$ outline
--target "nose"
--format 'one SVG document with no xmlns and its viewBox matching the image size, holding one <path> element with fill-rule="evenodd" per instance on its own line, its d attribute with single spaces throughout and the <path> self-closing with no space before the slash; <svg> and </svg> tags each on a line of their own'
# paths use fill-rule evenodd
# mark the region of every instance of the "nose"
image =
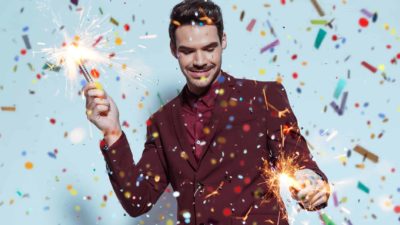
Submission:
<svg viewBox="0 0 400 225">
<path fill-rule="evenodd" d="M 194 59 L 193 63 L 194 67 L 203 67 L 208 64 L 207 63 L 206 57 L 201 51 L 197 51 L 194 55 Z"/>
</svg>

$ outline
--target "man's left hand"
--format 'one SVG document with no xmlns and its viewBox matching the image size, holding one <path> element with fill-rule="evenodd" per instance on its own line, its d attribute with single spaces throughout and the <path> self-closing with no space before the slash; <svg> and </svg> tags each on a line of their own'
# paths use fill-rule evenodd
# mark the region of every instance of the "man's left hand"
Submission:
<svg viewBox="0 0 400 225">
<path fill-rule="evenodd" d="M 320 207 L 327 203 L 330 193 L 330 188 L 328 183 L 323 180 L 318 174 L 313 171 L 309 169 L 304 169 L 302 170 L 298 170 L 295 174 L 295 181 L 299 185 L 296 185 L 290 188 L 291 193 L 293 198 L 299 202 L 305 209 L 311 211 L 318 210 L 324 207 Z"/>
</svg>

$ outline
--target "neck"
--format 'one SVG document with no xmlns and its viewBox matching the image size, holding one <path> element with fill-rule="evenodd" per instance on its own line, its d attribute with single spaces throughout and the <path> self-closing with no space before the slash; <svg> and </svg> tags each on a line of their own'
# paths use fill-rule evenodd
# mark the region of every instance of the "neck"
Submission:
<svg viewBox="0 0 400 225">
<path fill-rule="evenodd" d="M 195 95 L 197 96 L 201 96 L 206 93 L 207 93 L 207 92 L 211 87 L 214 83 L 218 81 L 218 77 L 221 76 L 221 70 L 220 70 L 217 76 L 216 75 L 212 81 L 208 86 L 203 89 L 197 90 L 192 90 L 188 84 L 188 87 L 189 91 Z"/>
</svg>

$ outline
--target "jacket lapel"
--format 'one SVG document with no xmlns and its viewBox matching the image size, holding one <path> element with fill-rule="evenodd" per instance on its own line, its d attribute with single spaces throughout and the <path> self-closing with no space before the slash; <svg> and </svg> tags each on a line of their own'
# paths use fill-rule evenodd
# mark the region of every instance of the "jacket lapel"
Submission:
<svg viewBox="0 0 400 225">
<path fill-rule="evenodd" d="M 190 144 L 187 139 L 187 135 L 183 120 L 182 113 L 183 99 L 181 91 L 178 97 L 179 100 L 176 106 L 172 108 L 172 113 L 174 128 L 175 133 L 182 149 L 184 153 L 183 152 L 181 156 L 188 161 L 193 170 L 197 171 L 201 164 L 201 163 L 205 156 L 215 135 L 228 118 L 222 117 L 220 116 L 225 108 L 221 107 L 221 103 L 225 101 L 227 104 L 232 91 L 235 84 L 235 78 L 226 73 L 222 71 L 222 75 L 224 79 L 219 89 L 223 89 L 223 95 L 218 94 L 216 98 L 214 107 L 211 118 L 207 127 L 210 129 L 210 133 L 205 137 L 205 145 L 203 149 L 204 151 L 198 163 L 195 158 L 193 150 Z"/>
</svg>

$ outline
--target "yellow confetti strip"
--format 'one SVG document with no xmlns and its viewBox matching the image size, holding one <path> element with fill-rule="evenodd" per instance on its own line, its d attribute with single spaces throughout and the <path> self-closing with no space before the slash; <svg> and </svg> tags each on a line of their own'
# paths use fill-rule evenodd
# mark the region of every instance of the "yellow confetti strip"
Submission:
<svg viewBox="0 0 400 225">
<path fill-rule="evenodd" d="M 33 165 L 34 166 L 32 162 L 28 161 L 25 163 L 25 167 L 28 171 L 29 170 L 33 169 Z"/>
</svg>

